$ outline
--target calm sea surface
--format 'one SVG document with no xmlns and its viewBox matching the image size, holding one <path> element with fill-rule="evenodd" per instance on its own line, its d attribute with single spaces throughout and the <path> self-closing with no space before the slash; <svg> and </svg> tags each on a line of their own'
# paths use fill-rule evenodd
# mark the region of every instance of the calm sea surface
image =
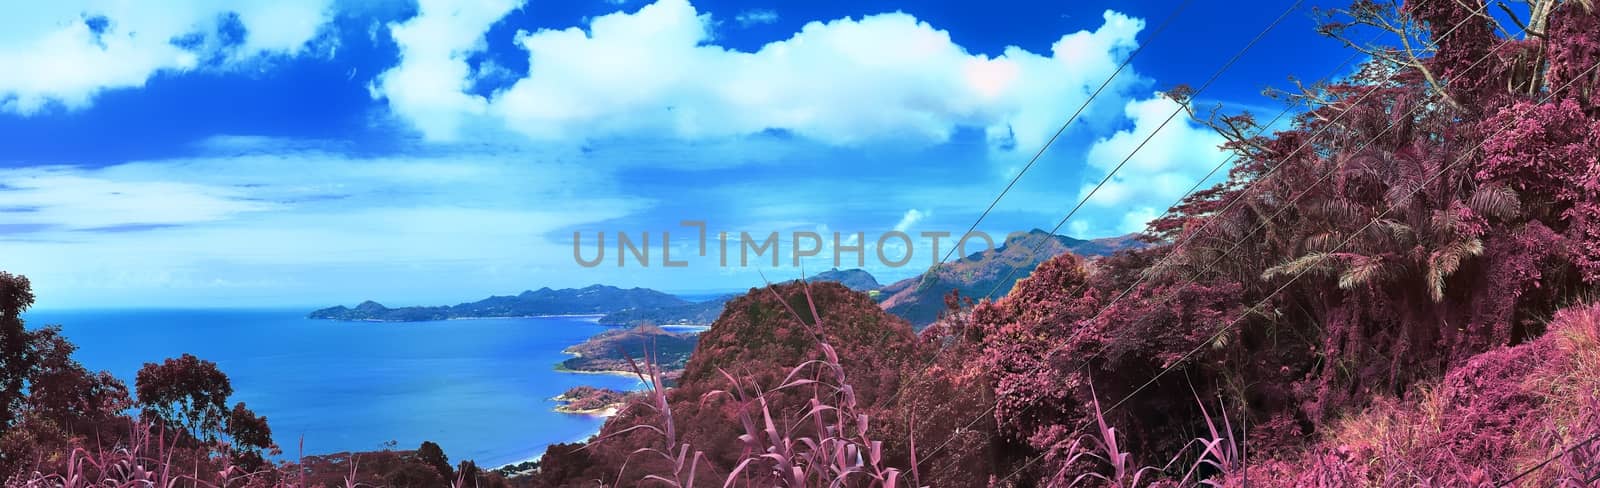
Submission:
<svg viewBox="0 0 1600 488">
<path fill-rule="evenodd" d="M 24 315 L 30 328 L 51 324 L 62 324 L 66 336 L 80 348 L 74 356 L 90 370 L 109 370 L 133 387 L 133 375 L 142 364 L 188 353 L 216 362 L 233 382 L 234 397 L 268 419 L 276 441 L 292 459 L 303 435 L 306 454 L 380 449 L 386 441 L 396 440 L 400 448 L 411 449 L 425 439 L 439 443 L 451 460 L 473 459 L 486 468 L 537 457 L 549 444 L 583 439 L 598 429 L 604 419 L 552 412 L 557 403 L 548 400 L 569 388 L 583 384 L 621 389 L 636 388 L 637 381 L 622 376 L 555 372 L 552 367 L 567 357 L 559 351 L 607 329 L 588 318 L 566 317 L 464 320 L 406 323 L 353 323 L 305 319 L 305 310 L 96 310 L 92 311 L 36 311 Z"/>
</svg>

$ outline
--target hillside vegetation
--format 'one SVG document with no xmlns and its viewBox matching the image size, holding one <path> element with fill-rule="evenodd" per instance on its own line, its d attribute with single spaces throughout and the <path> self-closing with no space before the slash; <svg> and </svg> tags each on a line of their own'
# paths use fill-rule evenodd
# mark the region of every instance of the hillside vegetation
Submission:
<svg viewBox="0 0 1600 488">
<path fill-rule="evenodd" d="M 1431 49 L 1368 49 L 1372 58 L 1356 75 L 1292 95 L 1306 109 L 1289 128 L 1269 133 L 1247 115 L 1194 115 L 1226 135 L 1238 158 L 1224 184 L 1196 193 L 1153 222 L 1143 237 L 1152 246 L 1090 261 L 1068 253 L 1043 262 L 1001 298 L 946 312 L 909 344 L 891 338 L 906 333 L 844 290 L 817 285 L 815 335 L 788 323 L 811 314 L 795 284 L 738 298 L 698 346 L 680 386 L 631 405 L 584 451 L 551 449 L 538 479 L 543 486 L 636 485 L 649 478 L 685 482 L 686 466 L 698 466 L 699 485 L 820 486 L 853 478 L 864 485 L 1009 486 L 1089 484 L 1119 486 L 1269 483 L 1281 486 L 1466 486 L 1514 482 L 1517 486 L 1588 485 L 1600 463 L 1592 358 L 1600 254 L 1600 14 L 1587 2 L 1535 2 L 1526 36 L 1484 14 L 1483 2 L 1410 2 L 1395 6 L 1363 1 L 1326 17 L 1323 32 L 1341 38 L 1356 27 L 1388 29 L 1423 40 Z M 622 464 L 625 452 L 671 452 L 662 462 Z M 975 282 L 958 263 L 932 272 Z M 788 344 L 783 355 L 751 353 L 776 340 Z M 756 320 L 793 310 L 796 318 Z M 960 294 L 982 298 L 987 290 L 973 288 Z M 1188 104 L 1186 89 L 1168 95 Z"/>
<path fill-rule="evenodd" d="M 1505 25 L 1483 0 L 1388 3 L 1358 0 L 1349 9 L 1324 12 L 1322 30 L 1368 55 L 1355 75 L 1288 95 L 1302 110 L 1287 127 L 1263 127 L 1249 115 L 1191 113 L 1223 134 L 1237 159 L 1223 183 L 1191 195 L 1148 226 L 1142 247 L 1099 258 L 997 250 L 1024 278 L 955 263 L 932 271 L 927 282 L 966 282 L 965 288 L 895 287 L 885 307 L 944 305 L 905 321 L 864 294 L 837 283 L 781 283 L 734 297 L 695 345 L 675 386 L 666 383 L 663 363 L 627 362 L 648 388 L 630 397 L 587 442 L 555 445 L 516 479 L 479 478 L 467 464 L 454 470 L 456 487 L 517 483 L 540 487 L 731 486 L 770 487 L 1301 486 L 1326 487 L 1593 486 L 1600 477 L 1600 143 L 1600 7 L 1590 0 L 1532 0 Z M 180 457 L 101 455 L 117 463 L 85 462 L 86 430 L 129 425 L 127 386 L 70 362 L 70 345 L 50 331 L 26 332 L 18 316 L 33 300 L 25 279 L 0 272 L 0 428 L 0 456 L 11 486 L 186 486 L 307 485 L 303 468 L 264 465 L 261 455 L 276 448 L 265 423 L 240 403 L 227 409 L 231 388 L 213 365 L 188 356 L 148 366 L 136 386 L 142 426 L 112 443 L 144 449 L 152 432 L 172 432 Z M 436 484 L 451 468 L 408 453 L 386 474 L 359 474 L 352 460 L 345 484 L 411 482 L 410 473 Z M 1347 36 L 1375 29 L 1404 37 L 1401 47 L 1370 47 Z M 1167 95 L 1193 109 L 1190 91 L 1178 87 Z"/>
</svg>

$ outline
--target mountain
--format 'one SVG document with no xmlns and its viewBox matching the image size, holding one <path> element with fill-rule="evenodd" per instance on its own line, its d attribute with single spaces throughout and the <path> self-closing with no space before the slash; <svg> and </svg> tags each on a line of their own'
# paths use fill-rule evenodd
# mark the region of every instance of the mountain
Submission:
<svg viewBox="0 0 1600 488">
<path fill-rule="evenodd" d="M 945 307 L 944 297 L 952 289 L 959 290 L 961 296 L 978 299 L 988 296 L 997 297 L 1005 295 L 1017 281 L 1027 276 L 1039 263 L 1065 252 L 1091 257 L 1107 256 L 1121 250 L 1140 247 L 1144 244 L 1131 235 L 1117 237 L 1087 240 L 1051 234 L 1038 228 L 1026 234 L 1012 236 L 995 249 L 972 254 L 919 275 L 883 287 L 880 293 L 881 305 L 889 312 L 907 320 L 918 328 L 931 324 Z"/>
<path fill-rule="evenodd" d="M 449 306 L 389 308 L 370 300 L 351 308 L 338 306 L 312 311 L 309 318 L 357 321 L 392 321 L 396 322 L 495 317 L 520 317 L 546 315 L 601 314 L 640 309 L 658 309 L 684 306 L 692 303 L 667 293 L 643 288 L 624 289 L 606 285 L 594 285 L 583 288 L 554 290 L 547 287 L 511 296 L 492 296 L 480 301 Z"/>
<path fill-rule="evenodd" d="M 883 286 L 867 271 L 860 269 L 853 269 L 841 270 L 834 268 L 808 278 L 808 282 L 837 282 L 853 290 L 866 292 L 879 289 Z"/>
<path fill-rule="evenodd" d="M 710 324 L 721 315 L 725 303 L 735 296 L 731 294 L 706 301 L 652 308 L 638 308 L 610 313 L 600 319 L 600 323 L 610 325 L 626 325 L 630 326 L 648 323 L 659 324 Z M 879 282 L 867 271 L 859 269 L 841 270 L 834 268 L 811 277 L 807 281 L 812 283 L 829 282 L 837 282 L 853 290 L 867 292 L 881 288 Z"/>
</svg>

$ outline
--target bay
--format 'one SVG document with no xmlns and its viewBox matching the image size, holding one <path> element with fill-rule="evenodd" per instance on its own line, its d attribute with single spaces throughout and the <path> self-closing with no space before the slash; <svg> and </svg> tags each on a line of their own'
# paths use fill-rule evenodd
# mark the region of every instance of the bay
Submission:
<svg viewBox="0 0 1600 488">
<path fill-rule="evenodd" d="M 556 317 L 483 319 L 398 323 L 342 322 L 306 319 L 304 310 L 225 309 L 221 310 L 39 310 L 23 315 L 30 328 L 59 323 L 68 339 L 80 348 L 73 356 L 91 370 L 109 370 L 133 388 L 135 372 L 145 363 L 189 353 L 214 362 L 230 377 L 235 392 L 231 401 L 242 401 L 267 419 L 288 460 L 295 458 L 303 437 L 305 454 L 376 450 L 392 439 L 399 449 L 412 449 L 426 439 L 440 444 L 453 463 L 468 458 L 487 468 L 538 457 L 550 443 L 583 440 L 600 428 L 603 418 L 554 412 L 552 398 L 578 384 L 629 390 L 640 386 L 636 380 L 618 375 L 559 372 L 552 368 L 568 356 L 560 351 L 606 329 L 591 317 Z"/>
</svg>

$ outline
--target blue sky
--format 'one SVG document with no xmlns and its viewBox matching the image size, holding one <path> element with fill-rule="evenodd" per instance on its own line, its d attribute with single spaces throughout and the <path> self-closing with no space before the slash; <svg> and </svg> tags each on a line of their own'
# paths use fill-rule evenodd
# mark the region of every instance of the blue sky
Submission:
<svg viewBox="0 0 1600 488">
<path fill-rule="evenodd" d="M 173 0 L 139 9 L 126 2 L 69 0 L 0 8 L 0 269 L 30 275 L 43 307 L 307 306 L 375 299 L 391 305 L 449 303 L 528 289 L 602 283 L 679 291 L 736 289 L 761 283 L 755 268 L 722 268 L 703 258 L 683 268 L 575 264 L 572 233 L 674 232 L 674 260 L 693 252 L 681 220 L 705 220 L 711 231 L 883 233 L 890 230 L 962 232 L 1047 138 L 1133 48 L 1147 47 L 979 227 L 992 235 L 1051 226 L 1175 108 L 1155 93 L 1180 83 L 1198 85 L 1291 4 L 1195 0 L 1153 41 L 1151 32 L 1180 2 L 614 1 L 347 2 L 334 0 L 235 1 Z M 1214 135 L 1182 118 L 1165 127 L 1062 231 L 1082 238 L 1120 235 L 1140 228 L 1223 158 Z M 1283 107 L 1260 91 L 1327 76 L 1350 56 L 1337 42 L 1315 35 L 1308 1 L 1200 96 L 1204 102 L 1272 117 Z M 919 268 L 868 266 L 885 282 L 911 275 Z M 761 269 L 771 278 L 796 276 L 786 254 L 784 266 Z M 826 248 L 806 269 L 828 268 L 832 256 Z M 913 263 L 931 263 L 929 249 L 915 246 Z"/>
</svg>

